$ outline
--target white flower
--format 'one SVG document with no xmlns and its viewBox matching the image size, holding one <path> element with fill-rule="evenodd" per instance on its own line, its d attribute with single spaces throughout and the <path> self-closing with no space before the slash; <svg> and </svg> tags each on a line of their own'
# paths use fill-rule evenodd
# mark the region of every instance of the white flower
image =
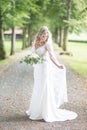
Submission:
<svg viewBox="0 0 87 130">
<path fill-rule="evenodd" d="M 32 53 L 31 56 L 33 58 L 39 58 L 39 55 L 35 54 L 37 53 Z"/>
</svg>

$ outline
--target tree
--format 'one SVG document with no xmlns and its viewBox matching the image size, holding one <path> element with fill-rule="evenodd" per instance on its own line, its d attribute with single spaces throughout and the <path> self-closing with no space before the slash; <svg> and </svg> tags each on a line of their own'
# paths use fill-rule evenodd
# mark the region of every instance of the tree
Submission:
<svg viewBox="0 0 87 130">
<path fill-rule="evenodd" d="M 8 28 L 12 28 L 12 32 L 11 49 L 11 56 L 15 51 L 15 39 L 16 41 L 15 34 L 15 27 L 18 26 L 22 28 L 23 30 L 23 42 L 22 49 L 23 49 L 29 46 L 39 27 L 46 24 L 50 29 L 51 30 L 55 41 L 59 46 L 63 48 L 64 51 L 67 51 L 67 42 L 68 32 L 71 31 L 80 31 L 82 28 L 87 26 L 87 15 L 86 17 L 87 9 L 87 1 L 85 0 L 79 2 L 79 0 L 62 0 L 64 1 L 58 0 L 35 0 L 19 0 L 21 1 L 15 0 L 8 0 L 10 1 L 5 0 L 1 0 L 0 3 L 0 24 L 1 22 L 0 31 L 0 49 L 1 49 L 0 53 L 0 57 L 5 58 L 4 44 L 3 41 L 3 29 Z"/>
<path fill-rule="evenodd" d="M 5 59 L 6 57 L 6 55 L 4 47 L 3 34 L 3 28 L 4 16 L 6 16 L 6 14 L 7 14 L 10 7 L 10 3 L 8 1 L 4 0 L 5 1 L 1 0 L 0 1 L 0 59 Z"/>
<path fill-rule="evenodd" d="M 13 55 L 15 51 L 15 42 L 16 38 L 15 29 L 15 24 L 13 20 L 12 34 L 11 41 L 11 48 L 10 55 Z M 13 0 L 12 3 L 12 12 L 11 12 L 13 15 L 14 17 L 15 9 L 15 0 Z"/>
<path fill-rule="evenodd" d="M 17 26 L 23 26 L 24 22 L 24 18 L 28 18 L 28 5 L 29 7 L 28 2 L 29 4 L 28 0 L 22 1 L 24 0 L 16 1 L 18 0 L 13 0 L 12 3 L 12 8 L 10 14 L 12 18 L 12 21 L 11 19 L 9 20 L 13 23 L 11 25 L 12 31 L 11 46 L 11 52 L 10 53 L 11 55 L 14 54 L 15 50 L 15 43 L 16 39 L 15 28 Z M 21 48 L 24 48 L 25 47 L 23 42 L 23 47 Z M 24 40 L 24 35 L 23 38 Z"/>
<path fill-rule="evenodd" d="M 31 0 L 33 1 L 29 1 L 28 5 L 29 7 L 27 11 L 28 17 L 26 18 L 25 16 L 24 21 L 25 21 L 23 25 L 22 24 L 23 34 L 23 43 L 22 41 L 23 45 L 22 43 L 22 49 L 24 49 L 32 44 L 31 43 L 33 37 L 32 33 L 34 32 L 31 30 L 34 30 L 34 26 L 38 26 L 37 25 L 36 21 L 38 21 L 38 17 L 39 11 L 38 10 L 39 8 L 36 2 L 39 0 L 33 0 L 35 1 Z"/>
<path fill-rule="evenodd" d="M 63 46 L 62 47 L 64 51 L 67 51 L 67 44 L 66 46 L 68 39 L 69 25 L 70 16 L 71 8 L 71 0 L 67 0 L 66 3 L 66 19 L 64 19 L 68 22 L 67 23 L 64 28 L 64 33 L 63 42 Z"/>
<path fill-rule="evenodd" d="M 23 27 L 24 32 L 23 35 L 24 35 L 23 38 L 23 46 L 22 49 L 25 49 L 23 48 L 27 46 L 25 45 L 24 47 L 24 44 L 27 44 L 25 43 L 24 42 L 27 41 L 28 42 L 28 44 L 27 42 L 28 46 L 30 46 L 33 39 L 36 33 L 38 28 L 45 23 L 45 18 L 44 13 L 45 15 L 44 11 L 45 13 L 46 7 L 48 2 L 46 0 L 42 1 L 44 0 L 33 0 L 35 1 L 31 0 L 33 1 L 28 4 L 30 4 L 28 12 L 29 18 L 26 19 L 25 17 L 25 21 L 26 21 Z M 26 36 L 25 38 L 26 34 L 28 36 L 27 39 L 28 40 L 26 40 Z M 26 32 L 25 30 L 26 28 Z"/>
<path fill-rule="evenodd" d="M 65 51 L 67 51 L 68 34 L 69 31 L 81 31 L 83 27 L 86 27 L 87 25 L 87 21 L 86 23 L 87 15 L 86 17 L 87 11 L 87 1 L 85 0 L 82 1 L 82 0 L 79 2 L 79 0 L 62 0 L 64 1 L 58 0 L 50 0 L 48 7 L 48 18 L 50 19 L 50 23 L 51 29 L 56 39 L 57 39 L 59 40 L 55 42 L 57 42 L 59 46 L 62 46 L 62 49 Z M 64 35 L 63 36 L 63 37 L 60 36 Z"/>
<path fill-rule="evenodd" d="M 72 30 L 76 33 L 78 33 L 82 31 L 83 31 L 83 29 L 87 31 L 86 27 L 87 29 L 87 1 L 85 0 L 81 0 L 79 3 L 79 0 L 75 0 L 77 1 L 73 0 L 73 1 L 72 10 L 71 8 L 72 12 L 70 21 L 70 25 L 71 29 L 70 27 L 71 30 L 69 31 L 73 31 Z"/>
</svg>

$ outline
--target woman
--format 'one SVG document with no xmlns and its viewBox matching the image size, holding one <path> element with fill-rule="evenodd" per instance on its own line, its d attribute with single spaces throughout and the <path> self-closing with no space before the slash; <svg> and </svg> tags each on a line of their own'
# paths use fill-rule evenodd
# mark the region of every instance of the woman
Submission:
<svg viewBox="0 0 87 130">
<path fill-rule="evenodd" d="M 59 64 L 59 63 L 56 59 L 53 51 L 52 42 L 52 38 L 51 34 L 49 30 L 46 26 L 43 26 L 39 31 L 34 42 L 33 43 L 33 51 L 34 51 L 45 59 L 42 63 L 34 65 L 34 85 L 33 92 L 32 96 L 29 110 L 27 111 L 26 112 L 30 119 L 34 120 L 45 119 L 43 120 L 47 122 L 60 121 L 71 120 L 76 118 L 77 116 L 78 115 L 74 112 L 67 110 L 58 108 L 65 102 L 67 102 L 67 95 L 66 78 L 66 70 L 64 66 L 64 65 Z"/>
</svg>

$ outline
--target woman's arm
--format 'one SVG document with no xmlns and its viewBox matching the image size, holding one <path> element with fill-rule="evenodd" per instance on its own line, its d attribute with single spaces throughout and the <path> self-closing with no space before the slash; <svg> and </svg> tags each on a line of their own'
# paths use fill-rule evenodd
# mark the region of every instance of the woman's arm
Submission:
<svg viewBox="0 0 87 130">
<path fill-rule="evenodd" d="M 46 45 L 46 49 L 48 52 L 51 60 L 58 68 L 63 69 L 64 68 L 63 65 L 59 64 L 52 52 L 51 47 L 48 45 Z"/>
<path fill-rule="evenodd" d="M 34 53 L 35 51 L 35 42 L 34 40 L 31 44 L 30 54 Z"/>
</svg>

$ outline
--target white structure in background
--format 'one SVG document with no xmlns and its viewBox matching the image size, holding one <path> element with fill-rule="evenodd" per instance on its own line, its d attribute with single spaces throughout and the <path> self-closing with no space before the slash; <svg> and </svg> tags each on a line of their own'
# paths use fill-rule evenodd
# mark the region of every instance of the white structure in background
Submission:
<svg viewBox="0 0 87 130">
<path fill-rule="evenodd" d="M 22 37 L 22 33 L 23 33 L 22 29 L 18 28 L 16 28 L 15 31 L 16 35 L 16 39 L 21 39 Z M 8 31 L 7 29 L 4 33 L 5 40 L 6 39 L 7 39 L 11 38 L 12 32 L 12 30 L 10 28 Z"/>
<path fill-rule="evenodd" d="M 85 32 L 78 34 L 73 33 L 68 35 L 68 40 L 75 41 L 87 41 L 87 33 Z"/>
</svg>

